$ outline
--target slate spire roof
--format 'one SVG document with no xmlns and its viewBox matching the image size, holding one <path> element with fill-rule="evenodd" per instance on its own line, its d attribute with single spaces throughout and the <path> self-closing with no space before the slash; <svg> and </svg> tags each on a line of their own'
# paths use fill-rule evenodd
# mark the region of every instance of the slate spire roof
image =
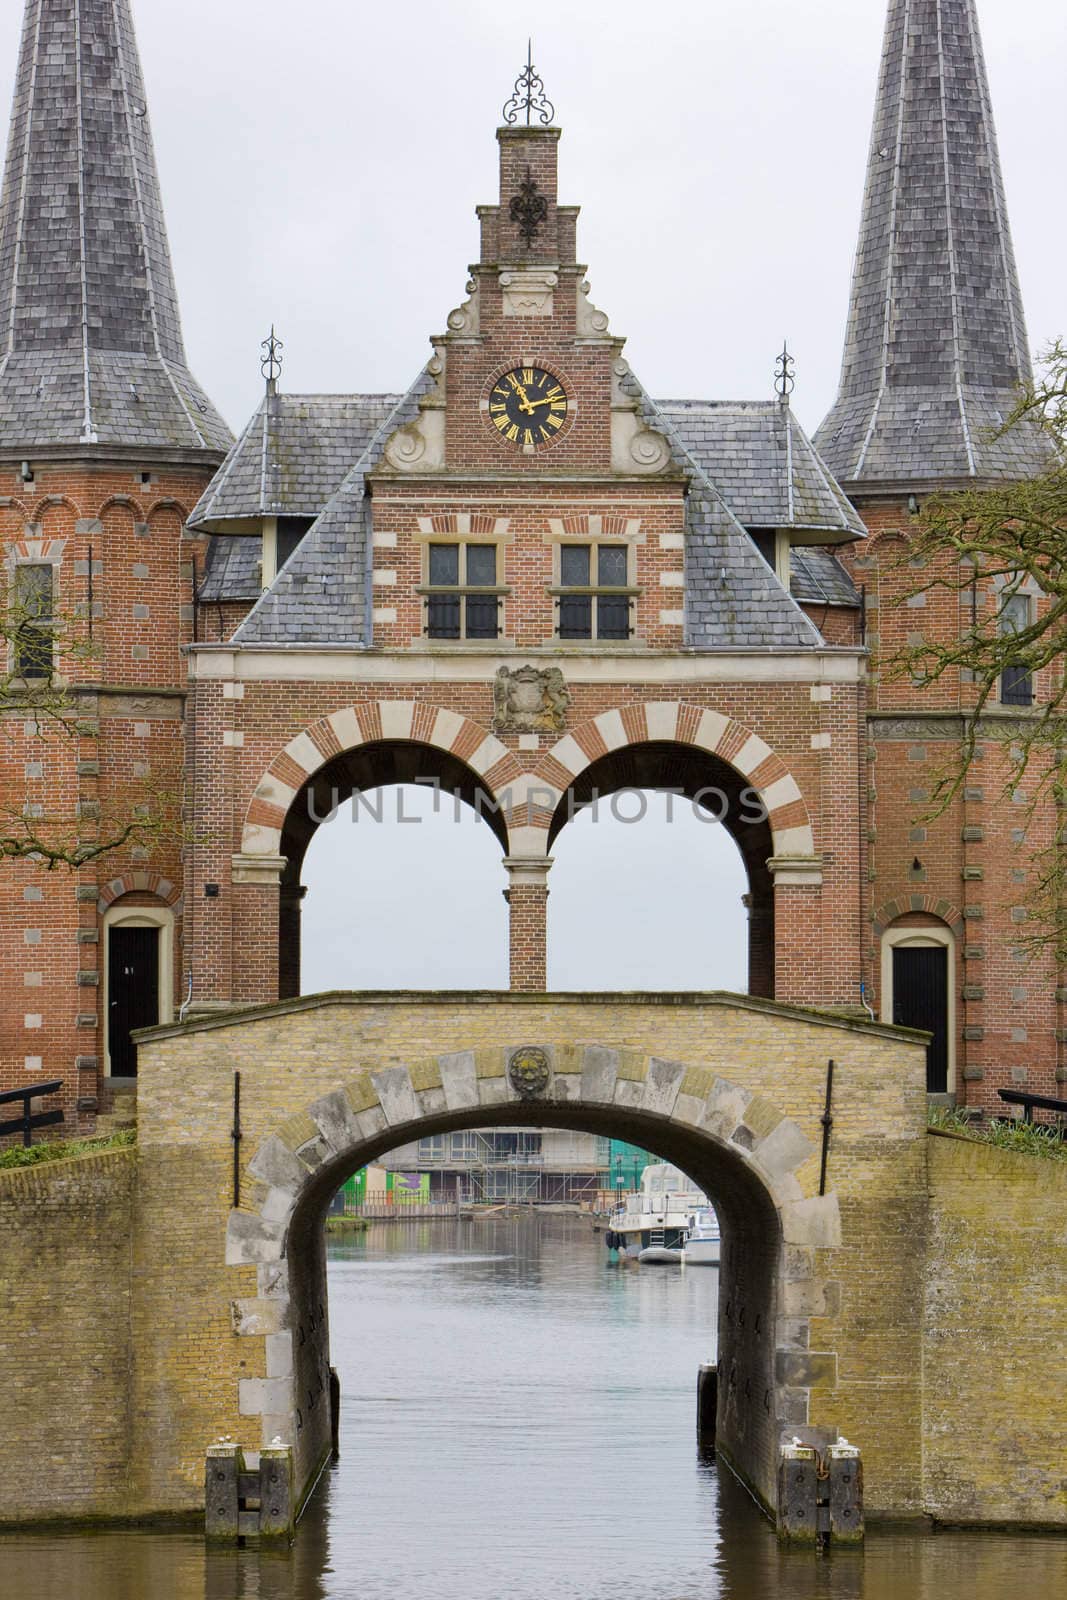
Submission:
<svg viewBox="0 0 1067 1600">
<path fill-rule="evenodd" d="M 232 442 L 229 430 L 187 368 L 140 65 L 128 0 L 27 0 L 0 212 L 0 450 L 29 452 L 60 447 L 190 452 L 221 456 Z"/>
<path fill-rule="evenodd" d="M 998 440 L 992 437 L 1012 408 L 1017 386 L 1032 377 L 1025 325 L 974 0 L 890 0 L 839 394 L 814 440 L 819 451 L 844 487 L 1018 479 L 1031 476 L 1047 463 L 1047 446 L 1037 430 L 1024 424 Z"/>
</svg>

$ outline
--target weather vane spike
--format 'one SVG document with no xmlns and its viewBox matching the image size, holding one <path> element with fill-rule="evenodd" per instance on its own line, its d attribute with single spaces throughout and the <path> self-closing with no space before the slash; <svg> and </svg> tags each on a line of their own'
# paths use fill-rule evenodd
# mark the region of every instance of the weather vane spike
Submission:
<svg viewBox="0 0 1067 1600">
<path fill-rule="evenodd" d="M 274 393 L 282 368 L 281 352 L 284 348 L 283 342 L 277 339 L 273 323 L 269 338 L 261 342 L 261 348 L 265 353 L 261 361 L 261 371 L 266 381 L 270 392 Z"/>
<path fill-rule="evenodd" d="M 554 120 L 554 105 L 545 97 L 543 81 L 536 71 L 532 61 L 532 40 L 528 40 L 528 52 L 526 65 L 516 81 L 513 94 L 504 106 L 502 114 L 505 124 L 514 125 L 518 120 L 521 112 L 525 112 L 525 125 L 530 126 L 535 115 L 542 125 L 549 126 Z"/>
<path fill-rule="evenodd" d="M 793 391 L 795 384 L 795 361 L 788 351 L 787 342 L 784 340 L 782 351 L 776 360 L 775 379 L 775 388 L 782 400 L 786 400 Z"/>
</svg>

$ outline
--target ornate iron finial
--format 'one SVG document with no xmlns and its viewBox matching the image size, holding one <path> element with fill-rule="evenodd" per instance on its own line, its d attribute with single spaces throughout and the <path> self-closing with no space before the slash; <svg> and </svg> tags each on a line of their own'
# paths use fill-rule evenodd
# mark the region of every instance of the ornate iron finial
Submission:
<svg viewBox="0 0 1067 1600">
<path fill-rule="evenodd" d="M 776 359 L 775 380 L 775 388 L 781 399 L 786 400 L 793 391 L 795 384 L 794 372 L 795 368 L 794 358 L 788 352 L 787 343 L 783 341 L 783 350 Z"/>
<path fill-rule="evenodd" d="M 283 342 L 277 339 L 273 323 L 269 338 L 261 343 L 261 348 L 265 353 L 261 361 L 261 371 L 267 383 L 268 389 L 271 393 L 275 392 L 282 368 L 281 352 L 284 348 Z"/>
<path fill-rule="evenodd" d="M 532 41 L 528 39 L 528 58 L 523 71 L 516 81 L 513 94 L 503 107 L 503 119 L 506 124 L 515 125 L 521 112 L 525 111 L 525 125 L 530 126 L 535 113 L 542 125 L 549 126 L 554 119 L 554 105 L 545 97 L 543 81 L 536 71 L 532 62 Z"/>
<path fill-rule="evenodd" d="M 509 210 L 511 220 L 519 224 L 520 237 L 527 248 L 531 247 L 536 239 L 540 226 L 548 217 L 548 202 L 533 179 L 528 166 L 525 179 L 520 185 L 520 193 L 511 198 Z"/>
</svg>

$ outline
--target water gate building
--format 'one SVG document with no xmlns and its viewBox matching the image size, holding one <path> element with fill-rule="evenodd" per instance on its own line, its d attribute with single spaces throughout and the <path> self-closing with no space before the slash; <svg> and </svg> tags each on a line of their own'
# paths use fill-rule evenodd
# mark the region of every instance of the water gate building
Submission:
<svg viewBox="0 0 1067 1600">
<path fill-rule="evenodd" d="M 1031 368 L 973 0 L 891 0 L 839 397 L 812 441 L 782 395 L 765 400 L 655 399 L 590 291 L 577 240 L 578 210 L 558 197 L 559 128 L 535 115 L 499 127 L 500 193 L 478 211 L 481 245 L 460 304 L 443 312 L 426 367 L 395 395 L 286 395 L 274 378 L 236 443 L 187 368 L 129 3 L 28 0 L 0 217 L 0 541 L 8 586 L 73 619 L 92 650 L 53 662 L 79 709 L 73 737 L 10 714 L 1 756 L 4 796 L 27 819 L 64 807 L 89 839 L 140 782 L 165 812 L 184 800 L 192 844 L 167 833 L 114 850 L 70 875 L 21 859 L 3 870 L 3 1084 L 62 1077 L 69 1126 L 90 1130 L 112 1083 L 134 1076 L 136 1026 L 298 994 L 302 858 L 331 794 L 429 776 L 483 807 L 497 835 L 510 910 L 512 988 L 544 988 L 552 842 L 578 802 L 629 785 L 672 785 L 721 807 L 747 869 L 751 994 L 879 1015 L 930 1029 L 929 1088 L 988 1109 L 1005 1083 L 1051 1094 L 1062 1079 L 1062 987 L 1047 964 L 1022 965 L 1018 928 L 1028 868 L 1016 810 L 1002 794 L 1002 733 L 1041 701 L 1042 684 L 1017 675 L 985 714 L 972 780 L 938 821 L 918 822 L 941 760 L 958 741 L 971 687 L 949 676 L 930 691 L 872 674 L 870 651 L 957 629 L 959 598 L 944 590 L 910 598 L 898 562 L 919 504 L 935 490 L 1024 478 L 1042 468 L 1042 443 L 1024 429 L 993 437 Z"/>
<path fill-rule="evenodd" d="M 46 1353 L 34 1407 L 14 1408 L 5 1436 L 7 1519 L 202 1511 L 227 1471 L 238 1532 L 238 1448 L 261 1453 L 256 1532 L 284 1533 L 332 1447 L 323 1210 L 351 1172 L 413 1142 L 501 1126 L 628 1142 L 680 1163 L 712 1194 L 723 1221 L 717 1446 L 788 1530 L 782 1447 L 809 1425 L 828 1449 L 861 1432 L 869 1509 L 878 1514 L 1063 1525 L 1062 1436 L 1045 1394 L 1062 1169 L 926 1132 L 927 1092 L 991 1111 L 1004 1084 L 1052 1094 L 1063 1080 L 1063 977 L 1024 948 L 1029 854 L 1052 836 L 1039 816 L 1020 848 L 1025 798 L 1005 793 L 1005 736 L 1029 724 L 1049 685 L 1012 670 L 983 716 L 969 780 L 937 820 L 918 820 L 962 731 L 975 686 L 947 676 L 930 691 L 871 665 L 914 637 L 955 638 L 961 603 L 953 586 L 917 592 L 905 559 L 917 509 L 934 492 L 1028 480 L 1047 459 L 1036 432 L 996 432 L 1030 366 L 973 0 L 891 0 L 840 390 L 827 422 L 808 439 L 782 391 L 765 400 L 656 399 L 589 289 L 573 206 L 558 197 L 559 132 L 531 74 L 498 131 L 499 193 L 478 211 L 481 244 L 456 308 L 443 308 L 425 367 L 393 395 L 286 395 L 270 363 L 263 402 L 235 441 L 186 366 L 129 0 L 28 0 L 0 217 L 0 545 L 9 597 L 27 608 L 11 632 L 1 765 L 10 839 L 41 836 L 65 814 L 85 857 L 73 872 L 17 852 L 2 871 L 2 1085 L 60 1081 L 68 1128 L 100 1129 L 119 1090 L 137 1094 L 138 1145 L 4 1175 L 0 1187 L 0 1336 L 13 1371 L 30 1341 Z M 300 997 L 301 863 L 336 798 L 429 778 L 481 809 L 496 837 L 510 911 L 510 993 L 364 993 Z M 578 805 L 628 787 L 672 787 L 722 817 L 748 872 L 749 995 L 545 994 L 553 844 Z M 62 720 L 21 709 L 19 692 L 52 684 Z M 117 842 L 112 831 L 138 794 L 152 824 Z M 839 1060 L 832 1150 L 823 1114 L 827 1058 Z M 999 591 L 977 581 L 966 604 L 995 614 Z"/>
</svg>

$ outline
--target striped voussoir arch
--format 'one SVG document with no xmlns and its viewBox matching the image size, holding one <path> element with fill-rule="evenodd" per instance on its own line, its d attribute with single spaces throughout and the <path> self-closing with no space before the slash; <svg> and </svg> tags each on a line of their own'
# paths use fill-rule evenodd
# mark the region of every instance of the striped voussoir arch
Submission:
<svg viewBox="0 0 1067 1600">
<path fill-rule="evenodd" d="M 577 777 L 597 760 L 621 748 L 653 742 L 669 742 L 692 746 L 715 756 L 745 778 L 760 798 L 768 814 L 776 857 L 814 857 L 814 837 L 809 814 L 799 786 L 781 758 L 752 729 L 717 711 L 680 701 L 633 703 L 603 712 L 564 735 L 542 758 L 528 782 L 529 799 L 525 806 L 516 806 L 512 815 L 511 846 L 514 855 L 535 856 L 544 853 L 547 833 L 560 800 Z"/>
<path fill-rule="evenodd" d="M 141 871 L 131 871 L 112 878 L 101 889 L 98 901 L 98 909 L 102 912 L 127 894 L 138 892 L 151 894 L 173 909 L 181 908 L 181 891 L 172 881 L 157 873 Z"/>
<path fill-rule="evenodd" d="M 902 917 L 914 913 L 925 913 L 939 920 L 958 933 L 962 931 L 964 923 L 963 911 L 950 901 L 930 894 L 905 893 L 885 902 L 872 913 L 871 920 L 875 935 L 880 937 L 890 925 Z"/>
<path fill-rule="evenodd" d="M 362 745 L 393 740 L 418 743 L 450 755 L 475 772 L 494 803 L 501 791 L 522 778 L 522 769 L 514 754 L 485 727 L 452 710 L 420 702 L 383 700 L 361 702 L 331 713 L 297 735 L 272 762 L 258 784 L 249 803 L 242 835 L 242 853 L 267 857 L 279 853 L 286 815 L 301 787 L 327 762 Z"/>
</svg>

